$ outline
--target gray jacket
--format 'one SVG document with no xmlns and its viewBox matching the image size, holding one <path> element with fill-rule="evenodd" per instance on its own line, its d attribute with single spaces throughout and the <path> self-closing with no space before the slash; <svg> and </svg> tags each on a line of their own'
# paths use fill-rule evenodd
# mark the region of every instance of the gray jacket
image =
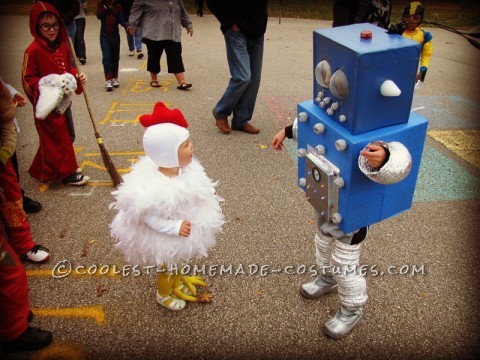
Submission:
<svg viewBox="0 0 480 360">
<path fill-rule="evenodd" d="M 141 26 L 142 30 L 142 37 L 153 41 L 170 40 L 177 42 L 181 42 L 181 37 L 182 27 L 187 28 L 193 28 L 192 23 L 186 11 L 182 0 L 135 0 L 132 6 L 128 21 L 131 27 L 136 27 Z"/>
</svg>

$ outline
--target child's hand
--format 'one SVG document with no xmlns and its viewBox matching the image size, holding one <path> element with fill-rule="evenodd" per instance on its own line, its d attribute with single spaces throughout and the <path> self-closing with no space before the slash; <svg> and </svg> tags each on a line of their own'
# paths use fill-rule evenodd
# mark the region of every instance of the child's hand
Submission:
<svg viewBox="0 0 480 360">
<path fill-rule="evenodd" d="M 188 237 L 190 234 L 191 227 L 191 223 L 190 222 L 185 220 L 185 221 L 182 222 L 181 227 L 179 233 L 180 236 Z"/>
<path fill-rule="evenodd" d="M 129 25 L 128 27 L 128 31 L 131 36 L 134 36 L 136 31 L 136 27 L 132 26 Z"/>
<path fill-rule="evenodd" d="M 20 107 L 21 107 L 27 104 L 27 102 L 25 98 L 22 94 L 17 92 L 14 96 L 13 99 L 13 103 L 14 101 L 15 106 Z"/>
<path fill-rule="evenodd" d="M 386 158 L 386 153 L 385 149 L 381 146 L 377 145 L 370 145 L 366 148 L 369 150 L 363 150 L 359 153 L 367 159 L 369 165 L 375 168 L 379 168 L 383 166 L 385 162 Z"/>
<path fill-rule="evenodd" d="M 282 150 L 283 148 L 283 142 L 286 136 L 285 129 L 282 129 L 281 131 L 277 133 L 273 139 L 272 144 L 273 147 L 277 150 Z"/>
<path fill-rule="evenodd" d="M 79 73 L 78 76 L 78 78 L 84 86 L 87 82 L 87 78 L 86 74 L 82 72 L 83 73 Z"/>
<path fill-rule="evenodd" d="M 193 36 L 193 28 L 190 27 L 186 29 L 188 35 Z"/>
</svg>

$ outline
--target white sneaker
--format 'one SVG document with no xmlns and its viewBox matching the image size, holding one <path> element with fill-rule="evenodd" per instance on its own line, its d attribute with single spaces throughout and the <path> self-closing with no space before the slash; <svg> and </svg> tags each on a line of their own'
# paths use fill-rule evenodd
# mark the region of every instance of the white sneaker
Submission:
<svg viewBox="0 0 480 360">
<path fill-rule="evenodd" d="M 21 255 L 20 257 L 22 260 L 26 260 L 39 264 L 47 262 L 50 258 L 49 249 L 40 245 L 36 244 L 31 251 Z"/>
<path fill-rule="evenodd" d="M 112 91 L 113 89 L 113 87 L 112 80 L 107 80 L 105 86 L 106 91 Z"/>
<path fill-rule="evenodd" d="M 131 57 L 135 56 L 135 52 L 134 51 L 130 51 L 129 54 L 130 58 Z"/>
<path fill-rule="evenodd" d="M 118 88 L 120 85 L 120 84 L 117 78 L 113 78 L 112 80 L 112 84 L 114 88 Z"/>
</svg>

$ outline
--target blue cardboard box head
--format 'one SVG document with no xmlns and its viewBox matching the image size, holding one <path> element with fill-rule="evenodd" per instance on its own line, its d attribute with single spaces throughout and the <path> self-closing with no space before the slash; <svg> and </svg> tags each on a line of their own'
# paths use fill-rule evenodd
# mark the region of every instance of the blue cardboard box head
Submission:
<svg viewBox="0 0 480 360">
<path fill-rule="evenodd" d="M 412 80 L 416 76 L 420 51 L 420 44 L 399 35 L 387 34 L 385 30 L 370 24 L 356 24 L 352 25 L 318 30 L 314 32 L 313 44 L 314 52 L 314 75 L 313 98 L 323 112 L 354 135 L 370 131 L 378 128 L 407 122 L 413 97 L 414 84 Z M 370 32 L 372 37 L 362 38 L 362 31 Z M 384 90 L 389 96 L 381 93 L 382 84 Z"/>
</svg>

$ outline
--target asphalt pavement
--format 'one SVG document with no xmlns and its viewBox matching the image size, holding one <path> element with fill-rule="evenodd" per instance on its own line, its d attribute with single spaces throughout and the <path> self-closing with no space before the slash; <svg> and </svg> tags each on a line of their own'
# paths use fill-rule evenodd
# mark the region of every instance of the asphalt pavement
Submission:
<svg viewBox="0 0 480 360">
<path fill-rule="evenodd" d="M 322 21 L 270 18 L 265 39 L 265 52 L 261 86 L 252 124 L 262 129 L 258 136 L 237 132 L 223 136 L 215 126 L 211 112 L 229 80 L 223 37 L 214 16 L 193 17 L 194 35 L 190 39 L 184 31 L 182 42 L 187 81 L 194 83 L 190 91 L 178 91 L 173 75 L 166 73 L 166 61 L 162 58 L 161 88 L 150 88 L 145 59 L 129 58 L 125 35 L 121 37 L 120 87 L 112 92 L 105 92 L 99 37 L 100 21 L 89 15 L 86 24 L 87 64 L 80 68 L 89 78 L 87 93 L 96 123 L 107 150 L 122 175 L 142 152 L 142 129 L 137 116 L 151 112 L 157 100 L 182 110 L 189 123 L 195 154 L 211 178 L 219 180 L 218 191 L 225 200 L 223 208 L 227 222 L 208 258 L 190 263 L 204 274 L 214 301 L 209 304 L 189 304 L 180 312 L 170 312 L 155 302 L 156 277 L 143 268 L 138 272 L 127 266 L 109 234 L 109 225 L 115 213 L 107 207 L 112 202 L 110 177 L 104 167 L 83 96 L 75 97 L 73 109 L 77 137 L 74 144 L 79 164 L 92 179 L 88 186 L 77 188 L 37 182 L 26 173 L 37 149 L 38 137 L 33 122 L 31 104 L 17 110 L 20 129 L 17 152 L 20 164 L 21 184 L 27 195 L 43 203 L 42 212 L 28 216 L 34 240 L 50 248 L 52 258 L 46 265 L 25 264 L 29 281 L 31 306 L 36 316 L 31 324 L 54 332 L 54 344 L 38 352 L 7 355 L 11 359 L 311 359 L 478 359 L 480 341 L 478 220 L 479 208 L 479 176 L 480 52 L 459 36 L 433 27 L 434 53 L 424 86 L 415 94 L 413 106 L 431 121 L 412 210 L 373 226 L 360 261 L 366 266 L 369 298 L 363 323 L 349 336 L 336 342 L 322 333 L 322 324 L 335 313 L 339 301 L 334 293 L 314 301 L 302 299 L 298 291 L 300 284 L 311 279 L 315 256 L 314 241 L 315 229 L 313 211 L 297 184 L 295 146 L 291 141 L 281 153 L 269 146 L 274 135 L 296 117 L 296 104 L 312 97 L 312 31 L 332 24 Z M 2 51 L 0 75 L 20 91 L 23 52 L 31 41 L 27 16 L 1 16 Z M 71 274 L 56 279 L 51 271 L 71 264 Z"/>
</svg>

